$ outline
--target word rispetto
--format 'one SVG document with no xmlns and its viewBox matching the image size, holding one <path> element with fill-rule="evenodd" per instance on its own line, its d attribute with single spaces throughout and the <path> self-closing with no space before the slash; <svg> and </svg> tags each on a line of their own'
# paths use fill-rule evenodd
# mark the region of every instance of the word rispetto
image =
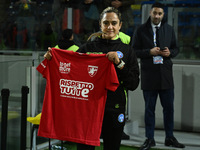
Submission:
<svg viewBox="0 0 200 150">
<path fill-rule="evenodd" d="M 94 86 L 92 83 L 85 82 L 79 81 L 70 80 L 64 79 L 60 79 L 60 84 L 61 94 L 71 95 L 75 96 L 88 97 L 89 91 L 93 90 Z"/>
</svg>

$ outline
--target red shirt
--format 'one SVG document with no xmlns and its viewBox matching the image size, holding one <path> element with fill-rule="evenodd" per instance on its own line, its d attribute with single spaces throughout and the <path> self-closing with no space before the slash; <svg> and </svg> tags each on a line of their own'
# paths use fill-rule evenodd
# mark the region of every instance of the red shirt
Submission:
<svg viewBox="0 0 200 150">
<path fill-rule="evenodd" d="M 38 135 L 44 137 L 85 144 L 89 145 L 100 146 L 100 137 L 103 118 L 105 105 L 107 96 L 107 90 L 115 91 L 119 85 L 117 75 L 113 63 L 109 61 L 104 54 L 85 54 L 69 51 L 57 49 L 52 48 L 52 59 L 49 61 L 45 59 L 40 64 L 37 69 L 46 79 L 46 86 L 41 119 L 39 127 Z"/>
</svg>

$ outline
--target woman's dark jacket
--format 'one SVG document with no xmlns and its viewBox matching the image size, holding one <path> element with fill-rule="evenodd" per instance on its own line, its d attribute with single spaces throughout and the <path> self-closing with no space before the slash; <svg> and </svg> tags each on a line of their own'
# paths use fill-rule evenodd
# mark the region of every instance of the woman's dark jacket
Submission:
<svg viewBox="0 0 200 150">
<path fill-rule="evenodd" d="M 88 42 L 80 47 L 80 48 L 77 52 L 87 53 L 88 52 L 103 53 L 107 53 L 111 51 L 120 51 L 124 54 L 122 59 L 125 63 L 125 67 L 121 70 L 115 66 L 119 81 L 120 85 L 116 91 L 115 92 L 109 91 L 108 90 L 106 105 L 106 110 L 117 111 L 123 111 L 125 110 L 126 98 L 124 90 L 134 90 L 138 87 L 139 81 L 139 68 L 136 56 L 133 49 L 128 45 L 123 43 L 122 43 L 120 39 L 114 40 L 109 40 L 98 38 L 97 37 L 94 41 Z"/>
<path fill-rule="evenodd" d="M 179 52 L 179 49 L 177 45 L 174 29 L 163 20 L 159 29 L 159 38 L 160 48 L 168 47 L 171 53 L 169 57 L 163 57 L 163 64 L 153 64 L 153 57 L 150 53 L 150 48 L 151 50 L 154 46 L 153 37 L 153 32 L 150 17 L 147 22 L 143 24 L 137 29 L 136 33 L 133 38 L 133 46 L 134 50 L 136 53 L 137 57 L 141 59 L 141 86 L 142 90 L 154 90 L 169 89 L 174 88 L 173 77 L 173 73 L 172 68 L 173 64 L 171 60 L 171 58 L 175 57 Z"/>
</svg>

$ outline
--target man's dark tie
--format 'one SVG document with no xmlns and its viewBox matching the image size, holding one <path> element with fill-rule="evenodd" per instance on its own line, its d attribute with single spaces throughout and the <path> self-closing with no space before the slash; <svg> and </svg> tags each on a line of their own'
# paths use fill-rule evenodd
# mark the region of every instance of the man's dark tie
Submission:
<svg viewBox="0 0 200 150">
<path fill-rule="evenodd" d="M 157 47 L 160 47 L 159 36 L 159 27 L 156 26 L 155 29 L 156 27 L 156 43 Z"/>
</svg>

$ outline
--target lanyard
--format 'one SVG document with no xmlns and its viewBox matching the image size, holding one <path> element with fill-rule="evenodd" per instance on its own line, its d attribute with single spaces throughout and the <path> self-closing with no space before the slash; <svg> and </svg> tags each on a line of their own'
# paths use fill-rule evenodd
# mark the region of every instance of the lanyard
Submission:
<svg viewBox="0 0 200 150">
<path fill-rule="evenodd" d="M 153 39 L 155 48 L 157 46 L 156 39 L 156 30 L 153 34 Z"/>
</svg>

